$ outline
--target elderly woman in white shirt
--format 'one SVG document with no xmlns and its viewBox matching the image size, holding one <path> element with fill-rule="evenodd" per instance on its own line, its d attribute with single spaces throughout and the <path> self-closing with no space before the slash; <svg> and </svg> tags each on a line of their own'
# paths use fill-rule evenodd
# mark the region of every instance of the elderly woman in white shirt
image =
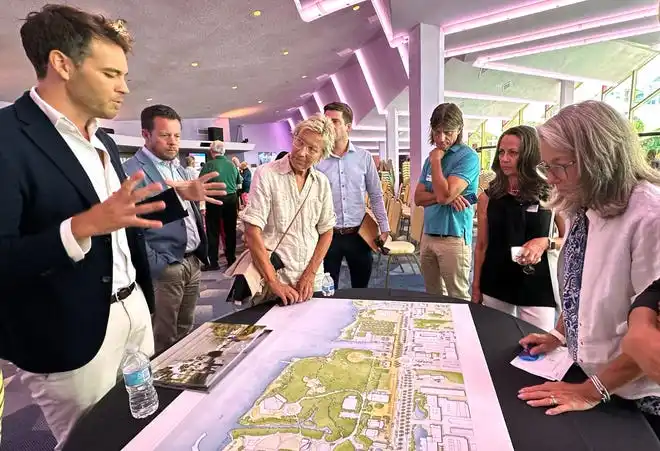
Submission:
<svg viewBox="0 0 660 451">
<path fill-rule="evenodd" d="M 555 187 L 551 204 L 570 219 L 570 231 L 562 249 L 559 274 L 563 305 L 563 312 L 554 330 L 546 334 L 530 334 L 519 342 L 533 354 L 550 352 L 564 343 L 575 361 L 589 377 L 583 384 L 556 382 L 523 388 L 518 397 L 534 407 L 550 407 L 546 414 L 554 415 L 570 411 L 587 410 L 602 402 L 607 402 L 613 394 L 635 401 L 658 435 L 660 428 L 660 385 L 644 376 L 633 359 L 621 351 L 622 340 L 627 331 L 628 312 L 636 297 L 660 276 L 660 173 L 653 170 L 645 160 L 638 139 L 629 122 L 610 106 L 602 102 L 588 101 L 566 107 L 539 128 L 542 161 L 536 169 Z"/>
<path fill-rule="evenodd" d="M 247 244 L 254 262 L 268 286 L 269 298 L 279 298 L 285 305 L 309 300 L 315 291 L 320 291 L 323 279 L 323 260 L 332 240 L 333 228 L 336 222 L 330 185 L 326 176 L 313 167 L 322 159 L 327 157 L 334 145 L 335 135 L 333 123 L 323 115 L 315 115 L 297 124 L 293 134 L 293 143 L 291 152 L 283 158 L 259 167 L 253 177 L 250 192 L 250 201 L 242 216 L 246 229 Z M 277 273 L 270 260 L 270 254 L 285 235 L 276 251 L 285 267 Z M 296 216 L 299 207 L 301 212 Z M 284 235 L 288 227 L 290 231 Z"/>
</svg>

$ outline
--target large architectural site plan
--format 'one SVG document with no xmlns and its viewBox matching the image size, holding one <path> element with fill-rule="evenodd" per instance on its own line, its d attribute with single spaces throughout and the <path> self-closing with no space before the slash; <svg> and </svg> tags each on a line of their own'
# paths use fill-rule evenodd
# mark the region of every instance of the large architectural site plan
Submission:
<svg viewBox="0 0 660 451">
<path fill-rule="evenodd" d="M 281 450 L 330 451 L 370 450 L 507 451 L 513 449 L 471 317 L 468 306 L 412 302 L 315 299 L 310 302 L 290 307 L 274 307 L 258 323 L 274 331 L 258 346 L 208 394 L 184 392 L 125 449 L 254 451 Z"/>
</svg>

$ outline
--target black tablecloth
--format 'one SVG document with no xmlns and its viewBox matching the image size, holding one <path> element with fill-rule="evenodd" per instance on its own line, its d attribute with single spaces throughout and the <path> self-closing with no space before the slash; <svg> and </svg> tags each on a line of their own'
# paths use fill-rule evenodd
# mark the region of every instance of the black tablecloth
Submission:
<svg viewBox="0 0 660 451">
<path fill-rule="evenodd" d="M 478 305 L 470 304 L 472 315 L 513 445 L 516 451 L 608 451 L 631 450 L 660 451 L 660 444 L 644 418 L 630 402 L 618 400 L 607 405 L 601 405 L 589 411 L 564 414 L 551 417 L 544 414 L 545 408 L 531 408 L 517 398 L 517 392 L 522 387 L 544 382 L 544 380 L 515 368 L 509 363 L 520 350 L 517 341 L 528 333 L 538 331 L 534 326 L 497 311 Z M 64 451 L 117 451 L 133 439 L 155 416 L 141 420 L 134 419 L 130 414 L 126 390 L 120 381 L 78 424 L 65 447 Z M 451 299 L 402 290 L 368 289 L 337 291 L 335 298 L 437 302 L 464 302 Z M 272 305 L 261 305 L 223 317 L 220 321 L 234 323 L 255 323 L 270 309 Z M 158 387 L 159 413 L 179 395 L 180 391 Z M 586 378 L 579 368 L 573 366 L 564 381 L 579 382 Z M 223 389 L 221 383 L 214 389 Z"/>
</svg>

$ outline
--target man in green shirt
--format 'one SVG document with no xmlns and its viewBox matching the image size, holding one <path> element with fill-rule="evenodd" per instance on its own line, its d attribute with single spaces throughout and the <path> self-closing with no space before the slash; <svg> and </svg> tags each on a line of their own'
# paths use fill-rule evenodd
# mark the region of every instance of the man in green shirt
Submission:
<svg viewBox="0 0 660 451">
<path fill-rule="evenodd" d="M 238 169 L 225 155 L 224 144 L 220 141 L 214 141 L 210 147 L 211 160 L 207 161 L 199 176 L 215 171 L 220 175 L 212 181 L 226 183 L 226 196 L 219 198 L 223 205 L 206 204 L 206 230 L 208 241 L 208 251 L 209 265 L 202 268 L 203 271 L 219 270 L 218 258 L 219 240 L 222 233 L 226 260 L 230 267 L 236 259 L 236 233 L 238 206 L 237 186 L 241 183 Z"/>
</svg>

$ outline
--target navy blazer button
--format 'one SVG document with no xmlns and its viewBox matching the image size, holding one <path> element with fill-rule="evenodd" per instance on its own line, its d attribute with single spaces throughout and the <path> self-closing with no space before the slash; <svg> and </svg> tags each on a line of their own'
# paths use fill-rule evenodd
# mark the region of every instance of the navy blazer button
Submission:
<svg viewBox="0 0 660 451">
<path fill-rule="evenodd" d="M 111 283 L 112 281 L 112 277 L 110 276 L 103 276 L 101 279 L 102 282 L 105 283 Z"/>
</svg>

